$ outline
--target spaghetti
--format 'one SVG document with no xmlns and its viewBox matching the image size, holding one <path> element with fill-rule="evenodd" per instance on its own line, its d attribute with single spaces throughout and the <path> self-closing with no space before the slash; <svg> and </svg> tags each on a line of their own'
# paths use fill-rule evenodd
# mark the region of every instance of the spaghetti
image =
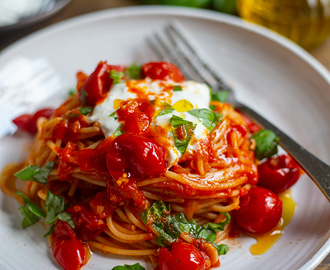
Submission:
<svg viewBox="0 0 330 270">
<path fill-rule="evenodd" d="M 38 206 L 45 212 L 38 217 L 46 217 L 46 224 L 52 224 L 52 249 L 55 257 L 64 269 L 78 269 L 89 261 L 89 249 L 129 256 L 148 256 L 155 268 L 161 268 L 169 248 L 187 244 L 191 252 L 198 252 L 200 269 L 219 266 L 219 253 L 225 254 L 228 248 L 220 242 L 226 238 L 231 226 L 229 212 L 239 208 L 240 200 L 259 180 L 253 145 L 250 139 L 256 128 L 231 106 L 218 100 L 210 101 L 210 91 L 199 92 L 205 85 L 193 82 L 185 82 L 181 72 L 170 63 L 149 63 L 143 66 L 141 71 L 135 67 L 135 75 L 130 74 L 131 70 L 101 62 L 90 77 L 79 71 L 77 88 L 78 92 L 66 100 L 49 118 L 41 117 L 37 120 L 37 134 L 28 160 L 21 164 L 9 167 L 2 172 L 1 181 L 2 190 L 20 201 Z M 41 170 L 46 171 L 45 180 L 27 179 L 22 193 L 16 193 L 16 182 L 21 181 L 12 174 L 27 166 L 38 176 Z M 63 204 L 62 213 L 56 213 L 51 223 L 49 210 L 56 200 Z M 65 256 L 67 250 L 72 250 Z"/>
</svg>

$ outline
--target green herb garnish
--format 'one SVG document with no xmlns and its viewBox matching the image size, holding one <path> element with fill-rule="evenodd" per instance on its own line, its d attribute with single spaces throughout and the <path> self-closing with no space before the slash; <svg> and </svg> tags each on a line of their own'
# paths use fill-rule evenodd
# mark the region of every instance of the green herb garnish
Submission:
<svg viewBox="0 0 330 270">
<path fill-rule="evenodd" d="M 113 84 L 119 84 L 121 81 L 124 75 L 124 73 L 123 72 L 119 72 L 114 70 L 111 70 L 110 73 L 110 78 L 113 79 Z"/>
<path fill-rule="evenodd" d="M 172 133 L 173 135 L 176 148 L 182 153 L 180 154 L 184 154 L 186 150 L 193 135 L 196 125 L 189 121 L 187 121 L 175 115 L 173 115 L 170 121 L 170 123 L 174 129 L 173 129 Z"/>
<path fill-rule="evenodd" d="M 216 127 L 217 123 L 221 122 L 222 116 L 222 114 L 216 113 L 204 108 L 202 109 L 193 109 L 187 112 L 190 114 L 196 116 L 209 131 L 211 131 Z"/>
<path fill-rule="evenodd" d="M 69 92 L 69 96 L 71 96 L 71 97 L 76 95 L 77 94 L 77 90 L 75 89 L 70 89 Z"/>
<path fill-rule="evenodd" d="M 124 266 L 117 266 L 111 269 L 114 270 L 145 270 L 144 266 L 143 268 L 139 263 L 135 263 L 137 264 L 131 265 L 124 264 Z"/>
<path fill-rule="evenodd" d="M 178 85 L 174 85 L 173 87 L 173 91 L 182 91 L 182 89 L 183 91 L 182 86 Z"/>
<path fill-rule="evenodd" d="M 123 130 L 122 129 L 123 125 L 121 124 L 116 130 L 114 134 L 115 137 L 117 137 L 123 134 Z"/>
<path fill-rule="evenodd" d="M 49 173 L 53 170 L 55 162 L 53 161 L 51 162 L 47 162 L 41 169 L 40 165 L 30 165 L 24 168 L 18 172 L 13 175 L 17 177 L 24 181 L 33 181 L 38 182 L 44 184 L 46 184 Z"/>
<path fill-rule="evenodd" d="M 46 217 L 46 213 L 36 204 L 30 201 L 30 200 L 22 191 L 18 191 L 14 193 L 17 195 L 22 196 L 25 203 L 25 205 L 19 208 L 19 209 L 21 213 L 24 217 L 22 224 L 23 229 L 32 225 L 39 221 L 40 218 L 42 218 Z"/>
<path fill-rule="evenodd" d="M 165 102 L 163 104 L 164 108 L 159 114 L 158 116 L 160 116 L 168 114 L 173 112 L 174 110 L 174 108 L 169 104 Z"/>
<path fill-rule="evenodd" d="M 86 116 L 92 112 L 93 110 L 93 108 L 91 107 L 83 107 L 79 108 L 80 113 Z"/>
<path fill-rule="evenodd" d="M 218 231 L 223 231 L 226 225 L 230 222 L 231 218 L 227 212 L 221 212 L 225 215 L 226 219 L 224 222 L 217 223 L 213 223 L 209 222 L 201 226 L 197 224 L 193 219 L 188 221 L 184 213 L 179 213 L 174 216 L 170 216 L 170 208 L 166 204 L 161 201 L 156 201 L 152 206 L 141 214 L 142 219 L 145 224 L 149 225 L 153 225 L 157 231 L 160 235 L 157 240 L 157 243 L 161 246 L 168 246 L 177 240 L 181 233 L 184 232 L 191 235 L 196 239 L 200 239 L 201 238 L 209 242 L 214 244 L 218 251 L 219 255 L 224 255 L 228 249 L 228 245 L 221 245 L 219 246 L 213 243 L 216 237 Z"/>
<path fill-rule="evenodd" d="M 228 91 L 222 90 L 214 94 L 211 94 L 211 101 L 218 101 L 222 103 L 225 103 L 227 99 L 229 94 Z"/>
<path fill-rule="evenodd" d="M 254 133 L 252 137 L 251 138 L 255 140 L 256 144 L 255 152 L 258 159 L 261 160 L 265 158 L 270 157 L 276 154 L 277 154 L 278 150 L 277 146 L 279 141 L 279 139 L 273 131 L 269 130 L 261 130 L 255 133 Z"/>
<path fill-rule="evenodd" d="M 114 115 L 116 115 L 116 111 L 115 111 L 109 115 L 109 117 L 113 117 L 115 119 L 113 120 L 117 120 L 119 118 Z"/>
<path fill-rule="evenodd" d="M 137 79 L 141 79 L 142 77 L 142 67 L 137 65 L 134 62 L 132 65 L 128 67 L 125 71 L 125 75 L 130 79 L 137 80 Z"/>
</svg>

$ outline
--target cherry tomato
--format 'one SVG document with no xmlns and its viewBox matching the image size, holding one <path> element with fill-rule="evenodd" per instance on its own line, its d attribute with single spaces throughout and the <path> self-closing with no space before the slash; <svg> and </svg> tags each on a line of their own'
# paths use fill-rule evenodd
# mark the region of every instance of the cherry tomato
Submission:
<svg viewBox="0 0 330 270">
<path fill-rule="evenodd" d="M 185 80 L 185 79 L 179 68 L 174 65 L 170 63 L 164 62 L 151 62 L 142 66 L 142 72 L 144 76 L 149 77 L 154 80 L 172 80 L 175 82 L 181 82 Z"/>
<path fill-rule="evenodd" d="M 84 104 L 88 106 L 95 106 L 98 100 L 105 98 L 105 94 L 109 91 L 112 84 L 113 80 L 110 76 L 110 71 L 113 70 L 120 72 L 124 70 L 122 66 L 113 66 L 109 65 L 105 62 L 101 61 L 98 65 L 95 70 L 88 78 L 79 92 L 79 95 Z"/>
<path fill-rule="evenodd" d="M 111 144 L 106 153 L 107 163 L 108 169 L 113 178 L 117 180 L 125 173 L 130 177 L 137 179 L 155 176 L 165 172 L 166 168 L 166 164 L 163 149 L 155 142 L 147 138 L 140 135 L 128 133 L 118 136 Z"/>
<path fill-rule="evenodd" d="M 53 109 L 48 108 L 39 110 L 34 114 L 24 114 L 14 119 L 13 122 L 17 127 L 31 134 L 35 134 L 37 131 L 37 127 L 36 123 L 39 117 L 44 117 L 48 118 L 54 113 L 54 109 Z"/>
<path fill-rule="evenodd" d="M 92 211 L 88 205 L 83 204 L 79 204 L 74 206 L 67 209 L 67 212 L 70 213 L 75 226 L 74 230 L 78 238 L 85 241 L 93 239 L 101 233 L 105 229 L 106 225 L 104 221 L 99 217 L 99 215 Z"/>
<path fill-rule="evenodd" d="M 90 203 L 90 206 L 92 210 L 96 213 L 102 218 L 104 218 L 110 216 L 114 213 L 117 208 L 117 203 L 111 202 L 108 197 L 106 191 L 101 191 L 103 192 L 98 192 L 94 198 Z"/>
<path fill-rule="evenodd" d="M 89 251 L 86 245 L 77 239 L 75 234 L 73 230 L 68 223 L 60 220 L 56 224 L 52 236 L 52 250 L 55 258 L 60 265 L 66 270 L 79 270 L 82 266 L 86 264 L 89 258 Z"/>
<path fill-rule="evenodd" d="M 136 133 L 142 133 L 146 131 L 152 121 L 152 117 L 155 111 L 154 106 L 150 100 L 146 99 L 141 99 L 137 98 L 123 102 L 120 107 L 117 111 L 118 119 L 120 121 L 124 121 L 123 129 L 127 132 Z"/>
<path fill-rule="evenodd" d="M 284 191 L 289 188 L 296 183 L 300 175 L 300 171 L 299 167 L 296 163 L 290 156 L 286 155 L 282 155 L 270 158 L 265 162 L 259 165 L 258 164 L 259 180 L 259 185 L 268 189 L 278 194 Z"/>
<path fill-rule="evenodd" d="M 86 257 L 85 253 L 84 246 L 79 240 L 75 239 L 70 239 L 72 240 L 64 240 L 56 241 L 54 245 L 55 245 L 53 253 L 55 258 L 60 265 L 66 270 L 77 270 L 81 268 L 85 263 Z"/>
<path fill-rule="evenodd" d="M 185 269 L 190 270 L 202 270 L 206 269 L 205 261 L 205 257 L 196 247 L 191 244 L 185 242 L 180 241 L 172 244 L 171 251 L 163 247 L 161 248 L 159 256 L 159 264 L 160 270 L 181 270 Z"/>
<path fill-rule="evenodd" d="M 261 187 L 257 187 L 250 190 L 245 196 L 241 197 L 240 204 L 240 208 L 234 212 L 234 217 L 237 224 L 243 229 L 249 232 L 258 234 L 267 232 L 273 229 L 277 225 L 281 218 L 282 214 L 282 202 L 275 193 L 267 189 Z"/>
</svg>

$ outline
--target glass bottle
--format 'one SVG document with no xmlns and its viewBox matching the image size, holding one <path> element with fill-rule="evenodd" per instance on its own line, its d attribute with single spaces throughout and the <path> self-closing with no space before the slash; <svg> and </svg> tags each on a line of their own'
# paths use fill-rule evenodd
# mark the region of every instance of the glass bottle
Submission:
<svg viewBox="0 0 330 270">
<path fill-rule="evenodd" d="M 237 0 L 237 7 L 239 15 L 244 19 L 267 27 L 287 37 L 307 50 L 314 48 L 323 42 L 330 35 L 330 0 Z"/>
</svg>

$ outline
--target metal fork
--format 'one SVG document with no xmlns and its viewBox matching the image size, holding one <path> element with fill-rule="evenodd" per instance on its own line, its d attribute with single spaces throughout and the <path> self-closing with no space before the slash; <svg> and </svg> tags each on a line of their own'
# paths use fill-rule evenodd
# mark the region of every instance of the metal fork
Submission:
<svg viewBox="0 0 330 270">
<path fill-rule="evenodd" d="M 280 140 L 280 144 L 300 166 L 310 177 L 320 189 L 330 202 L 330 166 L 326 164 L 309 152 L 274 125 L 250 108 L 236 100 L 233 89 L 227 85 L 224 81 L 210 66 L 200 55 L 195 47 L 189 42 L 184 29 L 178 22 L 174 22 L 165 27 L 165 31 L 161 34 L 155 33 L 153 38 L 147 38 L 148 44 L 160 59 L 174 63 L 179 67 L 186 78 L 190 80 L 197 80 L 202 81 L 211 86 L 214 92 L 224 90 L 228 92 L 227 102 L 232 104 L 236 108 L 257 123 L 263 128 L 273 131 Z"/>
</svg>

